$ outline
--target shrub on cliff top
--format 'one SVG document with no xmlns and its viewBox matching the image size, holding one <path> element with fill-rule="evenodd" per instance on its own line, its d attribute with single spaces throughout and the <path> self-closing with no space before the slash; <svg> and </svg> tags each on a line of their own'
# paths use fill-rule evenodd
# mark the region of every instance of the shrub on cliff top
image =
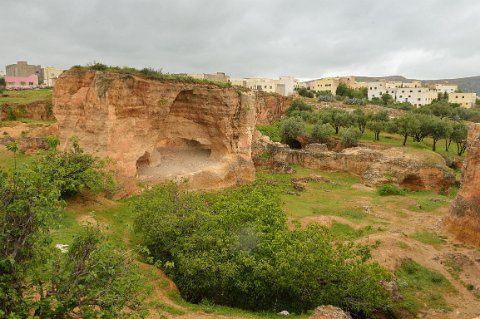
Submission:
<svg viewBox="0 0 480 319">
<path fill-rule="evenodd" d="M 71 68 L 71 70 L 83 71 L 90 70 L 132 75 L 154 80 L 163 81 L 206 84 L 213 85 L 224 88 L 231 87 L 230 83 L 221 82 L 213 81 L 205 79 L 196 79 L 192 77 L 186 75 L 180 74 L 175 74 L 163 73 L 161 69 L 160 70 L 156 70 L 152 68 L 144 68 L 140 70 L 135 68 L 130 67 L 108 66 L 104 64 L 95 62 L 95 63 L 84 66 L 76 65 Z"/>
<path fill-rule="evenodd" d="M 137 213 L 134 228 L 140 242 L 146 247 L 150 257 L 173 278 L 184 298 L 195 303 L 206 301 L 218 304 L 253 310 L 286 310 L 300 312 L 312 309 L 321 304 L 331 304 L 361 315 L 371 315 L 375 310 L 387 307 L 389 299 L 381 281 L 390 279 L 390 275 L 376 263 L 368 261 L 370 257 L 368 249 L 348 243 L 333 243 L 333 237 L 326 227 L 313 225 L 305 229 L 288 230 L 286 214 L 282 211 L 279 195 L 272 187 L 261 184 L 255 184 L 213 194 L 182 193 L 173 185 L 159 187 L 145 193 L 133 201 L 133 210 Z"/>
</svg>

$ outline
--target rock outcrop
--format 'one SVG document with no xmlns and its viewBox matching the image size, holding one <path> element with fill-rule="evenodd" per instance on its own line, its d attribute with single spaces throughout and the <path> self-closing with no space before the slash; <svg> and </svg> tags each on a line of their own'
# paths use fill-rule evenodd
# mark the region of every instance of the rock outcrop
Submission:
<svg viewBox="0 0 480 319">
<path fill-rule="evenodd" d="M 364 184 L 371 186 L 387 183 L 394 183 L 410 190 L 419 190 L 426 189 L 438 192 L 446 192 L 455 182 L 455 177 L 452 171 L 445 164 L 445 160 L 439 155 L 433 152 L 426 151 L 418 152 L 408 151 L 399 147 L 395 147 L 383 150 L 377 150 L 364 147 L 347 148 L 339 152 L 329 151 L 325 146 L 315 145 L 299 150 L 291 149 L 287 146 L 277 143 L 273 143 L 267 138 L 256 132 L 253 150 L 255 165 L 271 167 L 276 162 L 285 162 L 289 164 L 297 164 L 304 167 L 329 171 L 341 171 L 350 173 L 361 177 Z"/>
<path fill-rule="evenodd" d="M 20 118 L 18 117 L 26 118 L 34 120 L 55 120 L 52 111 L 52 105 L 48 102 L 39 101 L 24 105 L 12 104 L 0 106 L 0 120 L 4 120 L 8 119 L 10 111 L 15 117 Z"/>
<path fill-rule="evenodd" d="M 447 229 L 455 233 L 458 239 L 480 246 L 480 124 L 475 124 L 470 127 L 468 138 L 468 147 L 465 160 L 461 186 L 456 198 L 452 204 L 450 209 L 450 213 L 446 221 Z"/>
<path fill-rule="evenodd" d="M 269 124 L 281 118 L 287 108 L 289 107 L 293 100 L 293 98 L 289 97 L 285 97 L 281 96 L 281 95 L 263 92 L 258 92 L 258 103 L 256 104 L 257 118 L 257 124 Z"/>
<path fill-rule="evenodd" d="M 175 81 L 159 81 L 123 74 L 77 70 L 73 69 L 62 74 L 55 86 L 53 98 L 54 114 L 58 122 L 61 144 L 63 148 L 70 147 L 69 138 L 77 135 L 81 147 L 87 151 L 112 160 L 111 166 L 124 190 L 123 196 L 135 191 L 137 182 L 156 182 L 166 180 L 186 180 L 189 189 L 220 188 L 253 181 L 255 171 L 251 156 L 251 144 L 256 122 L 256 110 L 260 109 L 264 121 L 276 116 L 278 110 L 273 106 L 281 97 L 214 85 Z"/>
<path fill-rule="evenodd" d="M 337 307 L 332 306 L 328 305 L 330 306 L 321 306 L 316 308 L 314 312 L 309 318 L 310 319 L 352 319 L 352 317 L 341 309 Z"/>
</svg>

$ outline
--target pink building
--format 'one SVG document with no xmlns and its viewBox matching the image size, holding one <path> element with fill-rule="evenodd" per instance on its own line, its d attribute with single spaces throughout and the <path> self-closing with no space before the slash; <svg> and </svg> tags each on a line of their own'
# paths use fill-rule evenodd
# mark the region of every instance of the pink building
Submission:
<svg viewBox="0 0 480 319">
<path fill-rule="evenodd" d="M 5 76 L 6 88 L 9 89 L 27 88 L 31 88 L 38 87 L 38 75 L 34 74 L 30 74 L 32 75 L 21 77 L 23 76 Z"/>
</svg>

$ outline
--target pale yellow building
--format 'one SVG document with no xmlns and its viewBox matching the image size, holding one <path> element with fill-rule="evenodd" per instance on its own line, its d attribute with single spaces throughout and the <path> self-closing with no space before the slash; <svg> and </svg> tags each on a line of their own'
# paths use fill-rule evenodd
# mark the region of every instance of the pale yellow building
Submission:
<svg viewBox="0 0 480 319">
<path fill-rule="evenodd" d="M 64 71 L 51 66 L 50 66 L 48 67 L 43 68 L 44 84 L 49 87 L 53 87 L 54 86 L 56 81 L 58 78 L 63 72 Z"/>
<path fill-rule="evenodd" d="M 288 96 L 294 93 L 295 86 L 298 81 L 291 76 L 282 76 L 278 79 L 260 78 L 243 78 L 245 79 L 238 78 L 234 78 L 230 79 L 230 83 L 235 86 L 240 86 L 248 88 L 254 90 L 267 92 L 272 93 L 277 93 L 284 96 Z"/>
<path fill-rule="evenodd" d="M 211 81 L 222 82 L 226 82 L 227 84 L 230 80 L 230 77 L 223 72 L 215 72 L 217 73 L 209 74 L 205 73 L 195 74 L 188 74 L 188 76 L 189 76 L 196 79 L 203 79 Z"/>
<path fill-rule="evenodd" d="M 456 92 L 458 89 L 458 85 L 452 84 L 435 84 L 435 86 L 434 87 L 437 92 L 438 93 L 442 93 L 442 94 L 446 93 L 448 94 Z"/>
<path fill-rule="evenodd" d="M 63 72 L 64 71 L 51 66 L 43 68 L 44 82 L 44 84 L 47 86 L 52 87 L 54 86 L 56 81 L 58 78 Z"/>
<path fill-rule="evenodd" d="M 462 107 L 466 108 L 470 108 L 474 106 L 476 103 L 476 97 L 477 99 L 476 93 L 463 93 L 453 92 L 455 93 L 450 93 L 448 97 L 448 102 L 450 103 L 454 103 L 458 104 Z"/>
<path fill-rule="evenodd" d="M 438 96 L 437 92 L 427 87 L 405 87 L 400 88 L 396 88 L 396 94 L 395 98 L 396 102 L 408 102 L 417 107 L 429 104 L 431 104 Z"/>
<path fill-rule="evenodd" d="M 328 91 L 333 95 L 335 95 L 338 87 L 341 81 L 337 78 L 321 78 L 323 79 L 318 79 L 306 82 L 307 88 L 311 90 L 318 91 Z"/>
</svg>

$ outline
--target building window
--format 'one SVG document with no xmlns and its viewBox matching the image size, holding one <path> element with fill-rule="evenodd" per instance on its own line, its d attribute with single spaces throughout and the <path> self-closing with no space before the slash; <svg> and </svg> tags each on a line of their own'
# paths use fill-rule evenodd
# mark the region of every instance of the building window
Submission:
<svg viewBox="0 0 480 319">
<path fill-rule="evenodd" d="M 404 96 L 400 95 L 399 98 L 402 98 Z"/>
<path fill-rule="evenodd" d="M 416 99 L 419 101 L 421 101 L 421 98 Z"/>
<path fill-rule="evenodd" d="M 25 86 L 26 84 L 26 82 L 22 81 L 20 83 L 21 86 Z"/>
<path fill-rule="evenodd" d="M 29 82 L 29 86 L 33 86 L 35 84 L 33 82 Z"/>
</svg>

